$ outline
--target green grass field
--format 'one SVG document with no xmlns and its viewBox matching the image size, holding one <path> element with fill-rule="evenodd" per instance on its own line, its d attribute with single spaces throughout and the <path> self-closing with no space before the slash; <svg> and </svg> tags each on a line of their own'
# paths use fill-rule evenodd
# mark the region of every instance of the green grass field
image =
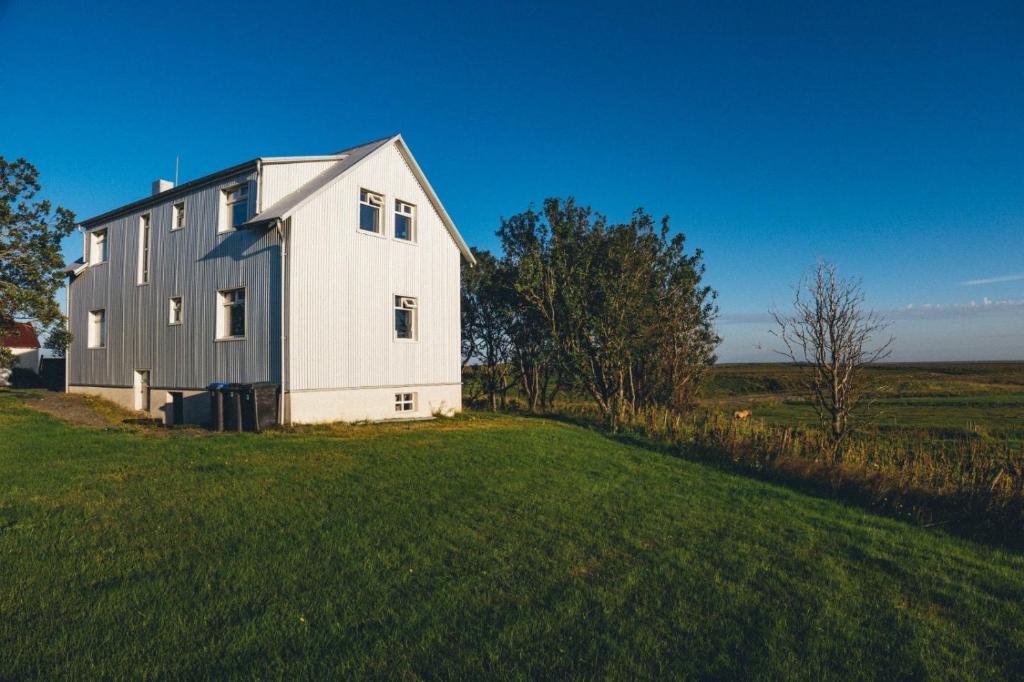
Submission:
<svg viewBox="0 0 1024 682">
<path fill-rule="evenodd" d="M 1024 669 L 1024 557 L 604 437 L 596 432 L 550 420 L 472 415 L 437 422 L 311 429 L 263 435 L 75 427 L 23 406 L 22 399 L 0 392 L 0 679 L 152 677 L 223 678 L 306 677 L 450 678 L 454 677 L 816 679 L 1012 679 Z"/>
<path fill-rule="evenodd" d="M 997 437 L 1018 441 L 1024 440 L 1024 363 L 954 363 L 936 364 L 907 364 L 879 365 L 868 370 L 870 381 L 881 388 L 878 396 L 867 411 L 871 413 L 865 425 L 890 428 L 933 429 L 949 432 L 974 433 L 980 430 Z M 715 408 L 728 411 L 752 408 L 754 417 L 779 425 L 807 425 L 817 422 L 813 406 L 800 393 L 797 370 L 787 365 L 726 365 L 714 368 L 706 395 L 706 403 Z"/>
</svg>

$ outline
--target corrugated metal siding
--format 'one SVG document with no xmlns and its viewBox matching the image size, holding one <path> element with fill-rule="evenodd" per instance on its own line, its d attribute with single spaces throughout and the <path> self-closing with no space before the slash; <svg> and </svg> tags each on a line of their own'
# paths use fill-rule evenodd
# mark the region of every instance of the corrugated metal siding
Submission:
<svg viewBox="0 0 1024 682">
<path fill-rule="evenodd" d="M 281 199 L 339 162 L 335 159 L 326 161 L 310 161 L 287 163 L 268 163 L 263 166 L 262 195 L 261 199 L 262 209 L 266 209 Z"/>
<path fill-rule="evenodd" d="M 460 342 L 459 299 L 460 252 L 394 143 L 376 153 L 292 216 L 288 263 L 288 369 L 285 383 L 291 391 L 350 387 L 458 383 L 460 379 Z M 358 230 L 359 188 L 364 188 L 385 194 L 384 234 L 393 234 L 395 198 L 416 204 L 418 239 L 415 245 L 363 233 Z M 417 296 L 419 305 L 419 336 L 415 343 L 393 341 L 393 295 Z"/>
<path fill-rule="evenodd" d="M 186 196 L 186 228 L 171 232 L 171 207 L 180 197 L 106 223 L 109 258 L 107 264 L 90 267 L 71 285 L 71 325 L 74 339 L 69 356 L 69 383 L 79 385 L 132 386 L 134 369 L 149 369 L 154 388 L 201 388 L 213 381 L 278 381 L 280 373 L 280 254 L 276 231 L 216 233 L 221 189 L 243 180 L 250 182 L 250 196 L 255 196 L 256 173 L 252 172 L 200 189 Z M 242 341 L 215 342 L 217 290 L 238 286 L 247 287 L 247 337 Z M 151 275 L 149 285 L 136 285 L 140 215 L 151 212 Z M 89 310 L 106 309 L 107 340 L 105 349 L 87 349 Z M 169 326 L 169 298 L 182 295 L 184 303 L 184 322 L 179 326 Z"/>
</svg>

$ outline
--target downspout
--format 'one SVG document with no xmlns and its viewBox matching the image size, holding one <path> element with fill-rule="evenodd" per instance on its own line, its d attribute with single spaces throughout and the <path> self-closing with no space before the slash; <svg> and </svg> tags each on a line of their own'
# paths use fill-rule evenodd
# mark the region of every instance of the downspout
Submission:
<svg viewBox="0 0 1024 682">
<path fill-rule="evenodd" d="M 286 345 L 287 341 L 285 308 L 286 304 L 286 290 L 287 278 L 286 274 L 287 238 L 282 219 L 277 219 L 276 226 L 279 239 L 280 263 L 280 342 L 280 384 L 278 412 L 282 424 L 291 424 L 291 414 L 285 415 L 286 369 Z"/>
<path fill-rule="evenodd" d="M 262 158 L 257 158 L 256 161 L 257 179 L 256 188 L 256 209 L 255 214 L 258 215 L 262 212 Z"/>
<path fill-rule="evenodd" d="M 73 277 L 73 273 L 68 274 L 66 289 L 66 311 L 65 320 L 66 328 L 70 334 L 72 328 L 71 317 L 70 317 L 72 308 L 71 303 L 71 297 Z M 69 378 L 71 366 L 70 357 L 72 344 L 70 342 L 65 349 L 64 353 L 65 365 L 65 393 L 69 393 Z"/>
</svg>

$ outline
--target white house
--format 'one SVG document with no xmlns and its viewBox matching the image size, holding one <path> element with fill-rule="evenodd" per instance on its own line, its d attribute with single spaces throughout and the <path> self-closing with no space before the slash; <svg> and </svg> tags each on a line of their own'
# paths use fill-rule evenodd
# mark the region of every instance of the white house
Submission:
<svg viewBox="0 0 1024 682">
<path fill-rule="evenodd" d="M 40 345 L 34 329 L 30 323 L 22 322 L 15 322 L 12 327 L 0 329 L 0 346 L 10 349 L 14 358 L 14 367 L 38 373 L 40 358 Z M 9 378 L 9 372 L 3 371 L 0 375 L 0 385 L 6 385 Z"/>
<path fill-rule="evenodd" d="M 84 221 L 84 257 L 69 266 L 69 321 L 74 340 L 68 352 L 68 391 L 97 395 L 168 420 L 201 423 L 210 418 L 206 386 L 213 382 L 270 382 L 280 385 L 283 422 L 298 423 L 428 416 L 461 410 L 460 315 L 460 257 L 473 262 L 471 253 L 400 134 L 325 156 L 258 158 L 175 187 L 166 181 L 154 182 L 154 195 Z"/>
</svg>

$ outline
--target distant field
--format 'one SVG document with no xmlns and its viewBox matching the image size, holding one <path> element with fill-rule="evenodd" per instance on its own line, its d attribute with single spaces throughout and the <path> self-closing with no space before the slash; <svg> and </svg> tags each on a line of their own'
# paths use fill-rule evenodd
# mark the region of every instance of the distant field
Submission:
<svg viewBox="0 0 1024 682">
<path fill-rule="evenodd" d="M 980 429 L 993 435 L 1014 440 L 1024 438 L 1024 363 L 948 363 L 944 364 L 897 364 L 876 366 L 867 371 L 871 381 L 882 387 L 868 411 L 871 415 L 868 425 L 891 428 L 920 428 L 975 433 Z M 714 368 L 706 393 L 706 405 L 725 411 L 752 407 L 754 417 L 770 423 L 785 425 L 812 424 L 816 418 L 812 405 L 801 395 L 797 368 L 785 365 L 723 365 Z"/>
<path fill-rule="evenodd" d="M 1024 557 L 989 547 L 602 435 L 596 431 L 548 419 L 471 414 L 451 420 L 372 426 L 306 428 L 260 435 L 127 427 L 101 411 L 92 426 L 72 426 L 28 407 L 34 397 L 0 392 L 0 679 L 244 678 L 413 679 L 1013 679 L 1024 667 Z"/>
</svg>

